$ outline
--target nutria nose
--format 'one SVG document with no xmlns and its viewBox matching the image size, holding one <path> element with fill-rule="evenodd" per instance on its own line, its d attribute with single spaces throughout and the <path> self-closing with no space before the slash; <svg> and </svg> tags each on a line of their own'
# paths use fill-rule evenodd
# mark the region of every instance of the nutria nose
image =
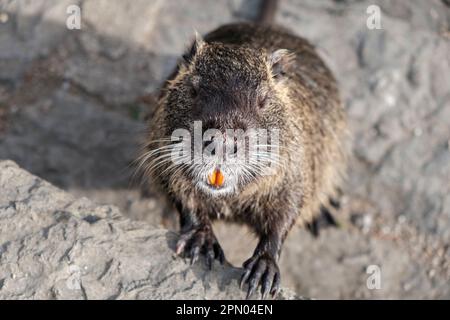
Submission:
<svg viewBox="0 0 450 320">
<path fill-rule="evenodd" d="M 215 155 L 216 152 L 216 148 L 215 144 L 216 144 L 214 140 L 214 136 L 212 139 L 207 141 L 203 141 L 203 150 L 205 150 L 209 145 L 214 146 L 214 149 L 211 151 L 211 155 Z"/>
<path fill-rule="evenodd" d="M 232 148 L 231 148 L 227 145 L 226 138 L 222 147 L 225 147 L 225 151 L 223 151 L 228 153 L 226 154 L 233 156 L 233 155 L 237 155 L 238 151 L 238 141 L 236 137 L 234 137 L 233 140 L 232 144 Z M 216 155 L 216 151 L 217 145 L 216 146 L 217 138 L 212 136 L 211 140 L 207 141 L 203 141 L 203 150 L 204 150 L 209 146 L 213 147 L 215 148 L 211 151 L 211 155 Z"/>
</svg>

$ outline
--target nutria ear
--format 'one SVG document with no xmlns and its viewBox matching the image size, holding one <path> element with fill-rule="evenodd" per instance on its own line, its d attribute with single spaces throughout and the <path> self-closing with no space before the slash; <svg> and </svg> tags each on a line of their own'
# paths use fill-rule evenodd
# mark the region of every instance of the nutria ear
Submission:
<svg viewBox="0 0 450 320">
<path fill-rule="evenodd" d="M 184 54 L 183 53 L 183 58 L 186 63 L 189 64 L 191 63 L 196 54 L 198 54 L 205 43 L 201 35 L 197 32 L 195 32 L 195 39 L 189 50 Z"/>
<path fill-rule="evenodd" d="M 292 64 L 293 64 L 294 58 L 294 54 L 292 54 L 289 50 L 285 49 L 278 49 L 270 54 L 269 57 L 269 65 L 271 66 L 272 74 L 276 77 L 280 77 L 284 75 Z"/>
</svg>

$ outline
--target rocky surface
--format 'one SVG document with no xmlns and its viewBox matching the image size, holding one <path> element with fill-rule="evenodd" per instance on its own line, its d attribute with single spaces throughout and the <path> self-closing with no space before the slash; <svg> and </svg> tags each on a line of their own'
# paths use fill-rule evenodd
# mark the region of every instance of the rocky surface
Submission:
<svg viewBox="0 0 450 320">
<path fill-rule="evenodd" d="M 147 223 L 132 221 L 123 217 L 116 207 L 96 205 L 86 198 L 77 199 L 43 180 L 26 172 L 11 161 L 1 161 L 0 166 L 0 278 L 0 299 L 243 299 L 246 293 L 238 288 L 238 280 L 242 271 L 230 266 L 222 266 L 216 261 L 211 272 L 200 264 L 191 267 L 188 262 L 176 257 L 173 250 L 177 237 L 174 232 L 150 227 Z M 295 299 L 295 295 L 290 290 L 282 290 L 277 299 Z"/>
<path fill-rule="evenodd" d="M 450 298 L 450 88 L 450 10 L 447 1 L 350 1 L 281 0 L 275 21 L 312 41 L 338 78 L 354 137 L 352 161 L 341 207 L 337 215 L 341 228 L 324 230 L 317 240 L 302 230 L 293 230 L 286 243 L 281 262 L 283 282 L 301 295 L 324 298 Z M 131 1 L 112 0 L 45 1 L 0 0 L 0 158 L 14 160 L 27 170 L 78 196 L 86 196 L 100 203 L 117 205 L 125 215 L 155 226 L 171 225 L 163 213 L 170 211 L 151 193 L 143 197 L 139 189 L 130 183 L 130 166 L 145 128 L 143 118 L 150 116 L 157 90 L 196 30 L 202 34 L 226 22 L 254 19 L 261 1 L 224 0 L 220 1 Z M 217 224 L 215 228 L 231 262 L 239 266 L 253 249 L 255 241 L 246 229 L 237 226 Z M 68 30 L 65 25 L 66 8 L 69 3 L 78 3 L 82 11 L 82 30 Z M 374 264 L 381 268 L 381 290 L 368 290 L 366 268 Z M 381 30 L 367 28 L 367 7 L 374 3 L 381 8 Z M 243 241 L 250 245 L 242 248 Z"/>
</svg>

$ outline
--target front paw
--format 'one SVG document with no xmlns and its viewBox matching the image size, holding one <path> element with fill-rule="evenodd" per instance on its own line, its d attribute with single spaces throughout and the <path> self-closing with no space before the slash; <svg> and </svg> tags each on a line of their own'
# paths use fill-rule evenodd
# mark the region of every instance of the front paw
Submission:
<svg viewBox="0 0 450 320">
<path fill-rule="evenodd" d="M 218 259 L 222 265 L 225 260 L 224 253 L 213 232 L 210 226 L 203 226 L 201 227 L 194 228 L 186 232 L 182 233 L 177 243 L 176 250 L 177 255 L 182 255 L 191 259 L 191 264 L 194 264 L 198 259 L 200 254 L 204 254 L 206 258 L 206 264 L 211 271 L 214 259 Z"/>
<path fill-rule="evenodd" d="M 269 292 L 270 292 L 273 298 L 278 293 L 280 285 L 280 272 L 275 259 L 270 254 L 264 253 L 260 255 L 255 255 L 246 261 L 243 266 L 245 270 L 240 282 L 241 289 L 244 283 L 248 283 L 247 300 L 253 294 L 259 285 L 261 285 L 261 291 L 262 297 L 264 300 Z"/>
</svg>

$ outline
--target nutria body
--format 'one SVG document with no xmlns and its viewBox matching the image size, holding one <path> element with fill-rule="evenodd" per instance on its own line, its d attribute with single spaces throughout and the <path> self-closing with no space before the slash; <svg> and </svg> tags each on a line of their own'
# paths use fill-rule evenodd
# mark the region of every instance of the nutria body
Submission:
<svg viewBox="0 0 450 320">
<path fill-rule="evenodd" d="M 279 289 L 280 276 L 277 264 L 283 243 L 291 227 L 297 222 L 304 225 L 309 222 L 320 212 L 320 208 L 335 192 L 345 168 L 345 151 L 346 121 L 334 77 L 307 41 L 281 28 L 247 23 L 225 25 L 196 40 L 162 90 L 156 111 L 151 121 L 147 146 L 141 161 L 153 183 L 157 183 L 180 213 L 181 234 L 176 253 L 189 255 L 194 263 L 200 253 L 205 253 L 209 266 L 215 258 L 223 262 L 224 256 L 211 227 L 211 221 L 220 218 L 244 223 L 250 227 L 260 239 L 252 257 L 244 263 L 245 270 L 241 283 L 249 283 L 249 296 L 260 286 L 264 297 L 269 292 L 273 294 Z M 192 132 L 192 123 L 199 119 L 208 128 L 213 127 L 223 131 L 227 128 L 279 128 L 279 156 L 273 173 L 269 175 L 260 174 L 265 170 L 255 170 L 249 177 L 246 165 L 230 167 L 213 162 L 179 165 L 159 160 L 169 158 L 164 152 L 172 143 L 169 138 L 175 129 L 184 128 Z M 223 185 L 207 185 L 212 170 L 220 170 L 224 178 Z"/>
</svg>

